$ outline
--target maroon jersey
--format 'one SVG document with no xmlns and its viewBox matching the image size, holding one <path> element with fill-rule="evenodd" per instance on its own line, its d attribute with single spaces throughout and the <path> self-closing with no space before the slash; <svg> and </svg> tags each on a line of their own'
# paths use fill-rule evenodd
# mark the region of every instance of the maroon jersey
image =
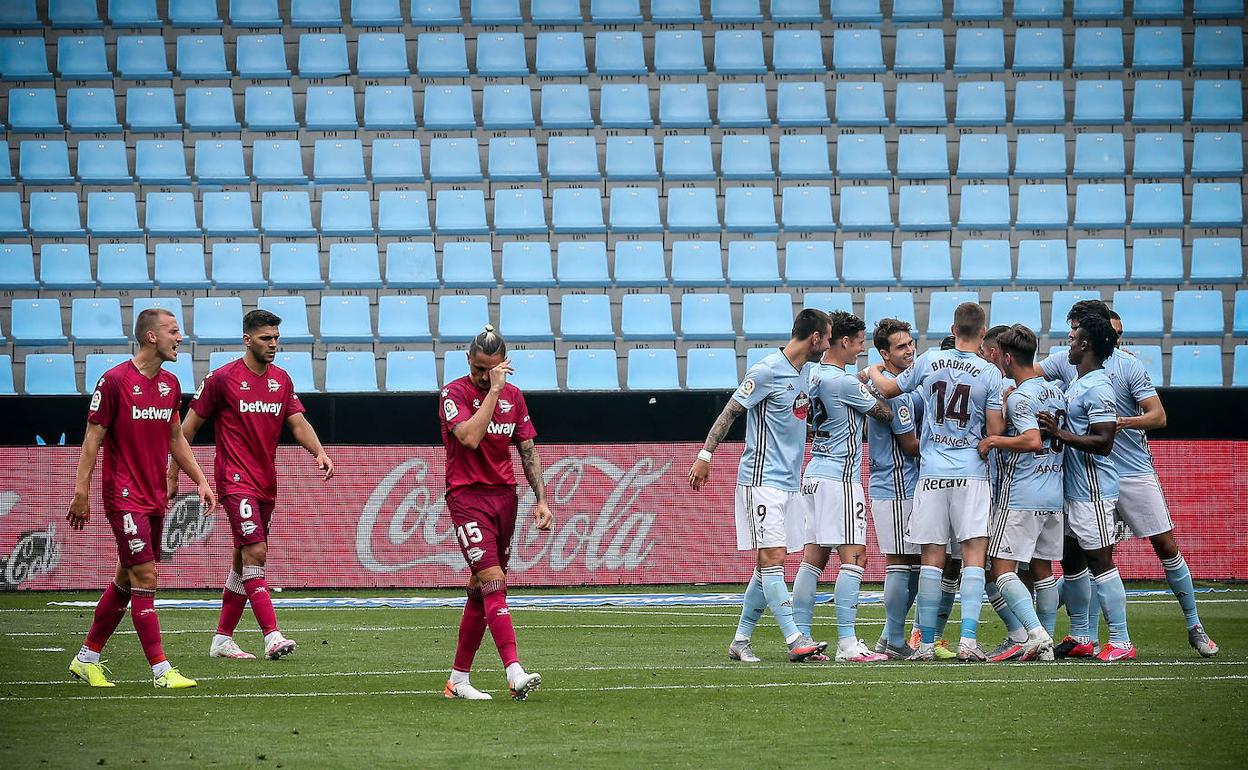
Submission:
<svg viewBox="0 0 1248 770">
<path fill-rule="evenodd" d="M 446 476 L 447 493 L 467 486 L 516 486 L 510 446 L 536 437 L 521 390 L 508 382 L 501 391 L 485 435 L 476 450 L 471 450 L 461 444 L 451 433 L 452 427 L 471 418 L 479 408 L 487 393 L 476 386 L 466 375 L 448 384 L 443 388 L 440 417 L 443 442 L 447 453 Z"/>
<path fill-rule="evenodd" d="M 242 495 L 266 501 L 275 501 L 277 488 L 275 457 L 283 425 L 288 416 L 305 412 L 288 373 L 271 363 L 263 374 L 257 375 L 248 368 L 240 358 L 217 369 L 205 378 L 189 407 L 206 420 L 215 416 L 215 477 L 219 495 Z"/>
<path fill-rule="evenodd" d="M 103 499 L 106 512 L 128 512 L 162 516 L 167 506 L 166 487 L 166 471 L 170 445 L 171 424 L 178 416 L 181 394 L 177 376 L 162 368 L 154 378 L 147 377 L 129 360 L 110 369 L 100 379 L 90 401 L 88 421 L 108 429 L 103 443 L 102 476 Z"/>
</svg>

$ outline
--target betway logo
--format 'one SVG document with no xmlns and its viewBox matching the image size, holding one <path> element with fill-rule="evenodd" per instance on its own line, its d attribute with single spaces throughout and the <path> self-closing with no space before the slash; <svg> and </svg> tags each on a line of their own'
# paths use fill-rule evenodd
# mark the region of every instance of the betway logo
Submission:
<svg viewBox="0 0 1248 770">
<path fill-rule="evenodd" d="M 282 404 L 278 402 L 251 401 L 251 402 L 240 400 L 238 409 L 242 413 L 250 413 L 279 415 L 281 410 Z"/>
<path fill-rule="evenodd" d="M 514 433 L 516 427 L 516 423 L 507 423 L 501 424 L 490 422 L 487 428 L 487 434 L 498 434 L 510 436 Z"/>
<path fill-rule="evenodd" d="M 137 420 L 155 420 L 168 422 L 171 418 L 173 414 L 173 409 L 169 408 L 165 408 L 149 407 L 141 409 L 136 406 L 132 405 L 132 419 Z"/>
</svg>

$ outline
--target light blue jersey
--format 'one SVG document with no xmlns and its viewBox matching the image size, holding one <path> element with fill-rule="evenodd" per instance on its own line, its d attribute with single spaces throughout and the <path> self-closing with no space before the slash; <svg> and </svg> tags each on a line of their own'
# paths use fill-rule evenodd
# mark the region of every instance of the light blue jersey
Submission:
<svg viewBox="0 0 1248 770">
<path fill-rule="evenodd" d="M 997 449 L 998 455 L 1003 458 L 1000 508 L 1033 511 L 1062 511 L 1064 502 L 1063 451 L 1054 448 L 1052 440 L 1042 435 L 1043 448 L 1035 452 L 1011 452 Z M 1023 381 L 1006 399 L 1006 436 L 1017 436 L 1039 428 L 1036 415 L 1041 412 L 1052 413 L 1059 422 L 1066 410 L 1066 396 L 1058 386 L 1048 383 L 1040 376 Z"/>
<path fill-rule="evenodd" d="M 806 388 L 806 368 L 796 369 L 782 351 L 778 350 L 763 358 L 747 371 L 745 378 L 732 397 L 747 408 L 745 448 L 739 465 L 738 484 L 746 486 L 764 486 L 792 492 L 799 492 L 802 467 L 804 461 L 809 400 Z"/>
<path fill-rule="evenodd" d="M 1104 370 L 1113 389 L 1116 414 L 1120 416 L 1136 416 L 1141 414 L 1140 402 L 1158 394 L 1145 367 L 1135 356 L 1116 348 L 1112 355 L 1103 362 Z M 1120 476 L 1153 475 L 1155 471 L 1145 431 L 1136 429 L 1118 430 L 1111 457 Z M 1078 378 L 1075 367 L 1069 363 L 1067 351 L 1062 351 L 1045 359 L 1041 366 L 1047 378 L 1061 382 L 1067 387 Z"/>
<path fill-rule="evenodd" d="M 1066 391 L 1066 410 L 1067 430 L 1076 435 L 1088 435 L 1091 424 L 1116 423 L 1117 415 L 1115 409 L 1113 388 L 1106 371 L 1097 369 L 1074 381 Z M 1064 493 L 1067 500 L 1085 502 L 1097 500 L 1112 500 L 1118 497 L 1118 473 L 1112 458 L 1084 452 L 1066 445 L 1064 459 Z"/>
<path fill-rule="evenodd" d="M 806 470 L 806 476 L 857 482 L 861 478 L 863 427 L 866 412 L 876 405 L 876 399 L 860 381 L 841 367 L 829 364 L 819 364 L 811 368 L 808 387 L 811 404 L 812 423 L 815 429 L 811 461 Z"/>
<path fill-rule="evenodd" d="M 870 496 L 872 500 L 907 500 L 913 498 L 919 475 L 919 459 L 902 453 L 895 436 L 918 431 L 922 421 L 922 402 L 914 393 L 904 393 L 887 401 L 894 415 L 891 423 L 886 424 L 877 420 L 869 420 L 867 425 L 870 471 Z M 894 378 L 886 370 L 884 376 Z"/>
<path fill-rule="evenodd" d="M 974 353 L 955 350 L 925 352 L 913 366 L 898 376 L 897 382 L 903 392 L 917 392 L 924 403 L 924 417 L 920 442 L 920 478 L 947 478 L 988 479 L 987 464 L 978 454 L 978 443 L 985 434 L 987 410 L 1001 410 L 1001 373 L 996 367 Z"/>
<path fill-rule="evenodd" d="M 1004 476 L 1009 453 L 994 449 L 989 452 L 987 460 L 990 484 L 992 492 L 992 504 L 994 509 L 1003 506 L 1005 487 L 1001 482 Z M 1003 377 L 1002 382 L 1003 404 L 1008 400 L 1006 392 L 1015 387 L 1015 383 L 1011 378 Z"/>
</svg>

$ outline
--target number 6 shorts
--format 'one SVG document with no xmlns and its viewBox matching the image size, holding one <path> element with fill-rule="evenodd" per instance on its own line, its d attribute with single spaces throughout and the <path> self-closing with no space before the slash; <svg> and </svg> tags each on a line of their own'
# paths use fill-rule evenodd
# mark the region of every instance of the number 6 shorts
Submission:
<svg viewBox="0 0 1248 770">
<path fill-rule="evenodd" d="M 491 567 L 499 567 L 506 571 L 509 562 L 511 542 L 514 534 L 518 509 L 518 496 L 514 487 L 470 488 L 457 489 L 447 496 L 447 506 L 454 529 L 454 537 L 469 568 L 475 574 Z"/>
<path fill-rule="evenodd" d="M 274 508 L 274 501 L 263 501 L 251 496 L 229 494 L 221 497 L 221 504 L 226 512 L 231 531 L 234 548 L 241 548 L 246 545 L 261 542 L 267 542 L 271 529 L 271 519 Z"/>
<path fill-rule="evenodd" d="M 735 519 L 737 546 L 738 550 L 747 551 L 765 548 L 785 548 L 791 552 L 801 550 L 804 544 L 805 519 L 798 492 L 792 492 L 771 487 L 737 485 L 735 493 Z"/>
<path fill-rule="evenodd" d="M 120 565 L 127 568 L 160 560 L 164 518 L 163 514 L 152 514 L 125 512 L 107 512 L 106 517 L 115 537 Z"/>
</svg>

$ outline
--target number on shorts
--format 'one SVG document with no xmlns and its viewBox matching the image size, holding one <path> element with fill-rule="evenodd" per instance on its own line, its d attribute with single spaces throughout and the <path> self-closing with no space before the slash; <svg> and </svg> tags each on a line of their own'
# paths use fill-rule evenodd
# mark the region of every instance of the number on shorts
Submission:
<svg viewBox="0 0 1248 770">
<path fill-rule="evenodd" d="M 469 522 L 457 528 L 456 532 L 461 543 L 466 549 L 471 544 L 482 542 L 483 536 L 477 523 L 475 522 Z"/>
<path fill-rule="evenodd" d="M 761 504 L 756 506 L 756 514 L 758 519 L 760 523 L 764 521 L 767 514 L 767 510 L 766 506 Z"/>
<path fill-rule="evenodd" d="M 132 514 L 127 513 L 123 515 L 122 524 L 123 533 L 129 535 L 133 535 L 138 533 L 138 529 L 133 519 Z"/>
<path fill-rule="evenodd" d="M 947 420 L 956 420 L 961 428 L 965 428 L 970 420 L 969 404 L 970 400 L 970 384 L 958 384 L 954 386 L 952 395 L 947 398 L 948 382 L 941 380 L 937 380 L 931 384 L 932 391 L 936 398 L 935 421 L 939 424 L 943 424 Z"/>
<path fill-rule="evenodd" d="M 240 502 L 239 507 L 239 516 L 243 519 L 250 519 L 253 514 L 253 510 L 247 498 L 243 498 Z"/>
<path fill-rule="evenodd" d="M 855 518 L 860 519 L 864 517 L 864 512 L 865 508 L 864 503 L 860 501 L 856 501 L 854 504 L 855 512 Z"/>
</svg>

